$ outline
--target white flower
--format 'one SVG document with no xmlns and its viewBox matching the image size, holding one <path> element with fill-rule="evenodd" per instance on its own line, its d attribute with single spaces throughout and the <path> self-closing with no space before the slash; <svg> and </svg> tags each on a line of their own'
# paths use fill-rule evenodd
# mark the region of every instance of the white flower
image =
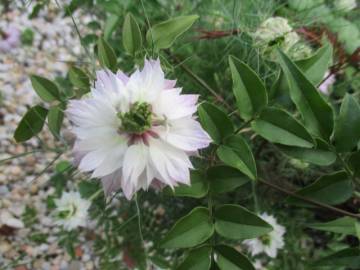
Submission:
<svg viewBox="0 0 360 270">
<path fill-rule="evenodd" d="M 356 8 L 357 7 L 357 3 L 356 0 L 336 0 L 335 2 L 334 0 L 334 5 L 337 10 L 340 10 L 346 12 Z"/>
<path fill-rule="evenodd" d="M 125 195 L 129 199 L 140 189 L 146 190 L 151 184 L 175 186 L 179 183 L 190 184 L 189 169 L 193 168 L 188 156 L 196 154 L 198 149 L 207 147 L 211 141 L 209 136 L 202 128 L 193 115 L 197 109 L 198 95 L 181 94 L 182 89 L 175 87 L 175 81 L 166 80 L 159 61 L 146 60 L 143 70 L 137 70 L 129 77 L 120 71 L 115 74 L 108 70 L 97 71 L 97 79 L 89 97 L 76 101 L 71 101 L 67 111 L 68 116 L 75 126 L 73 131 L 77 138 L 74 147 L 74 151 L 79 163 L 79 169 L 84 172 L 93 170 L 92 177 L 101 178 L 106 194 L 117 190 L 121 187 Z"/>
<path fill-rule="evenodd" d="M 330 71 L 327 71 L 324 77 L 324 80 L 326 77 L 326 80 L 322 82 L 320 86 L 318 87 L 320 91 L 321 92 L 326 95 L 328 95 L 330 91 L 330 87 L 335 83 L 336 79 L 334 74 L 331 74 L 330 76 Z"/>
<path fill-rule="evenodd" d="M 88 210 L 91 205 L 91 201 L 81 198 L 80 193 L 76 192 L 63 192 L 61 199 L 55 199 L 56 208 L 55 213 L 56 224 L 61 225 L 67 230 L 71 230 L 76 228 L 80 226 L 86 226 L 87 220 Z"/>
<path fill-rule="evenodd" d="M 295 32 L 289 24 L 288 19 L 281 17 L 270 17 L 261 24 L 258 28 L 252 35 L 255 42 L 255 46 L 259 47 L 266 56 L 273 60 L 276 59 L 276 55 L 274 49 L 278 45 L 285 53 L 289 53 L 293 58 L 297 58 L 307 56 L 311 50 L 307 45 L 302 44 L 302 46 L 294 46 L 299 43 L 300 39 L 299 35 Z"/>
<path fill-rule="evenodd" d="M 271 232 L 258 238 L 243 241 L 244 243 L 249 249 L 253 257 L 258 254 L 264 253 L 273 258 L 275 258 L 279 249 L 283 248 L 284 242 L 283 236 L 285 233 L 285 227 L 279 225 L 274 217 L 265 213 L 263 213 L 259 216 L 263 219 L 271 225 L 272 225 L 273 229 Z"/>
<path fill-rule="evenodd" d="M 0 52 L 7 52 L 16 47 L 20 42 L 20 32 L 17 28 L 13 26 L 10 26 L 5 29 L 0 29 Z"/>
</svg>

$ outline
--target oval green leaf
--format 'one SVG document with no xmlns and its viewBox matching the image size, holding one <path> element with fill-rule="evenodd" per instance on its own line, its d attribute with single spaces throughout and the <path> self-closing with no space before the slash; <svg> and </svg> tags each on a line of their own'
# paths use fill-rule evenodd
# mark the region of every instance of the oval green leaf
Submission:
<svg viewBox="0 0 360 270">
<path fill-rule="evenodd" d="M 113 71 L 113 72 L 116 71 L 117 63 L 117 58 L 115 53 L 113 49 L 104 38 L 100 37 L 98 40 L 97 45 L 97 55 L 101 66 L 105 67 Z"/>
<path fill-rule="evenodd" d="M 261 113 L 258 119 L 252 122 L 252 127 L 255 132 L 267 140 L 273 143 L 277 143 L 286 145 L 302 147 L 306 148 L 310 148 L 314 146 L 314 141 L 312 137 L 308 132 L 303 125 L 287 112 L 283 110 L 276 108 L 265 108 Z"/>
<path fill-rule="evenodd" d="M 203 207 L 198 207 L 193 209 L 189 214 L 179 219 L 166 235 L 162 241 L 160 245 L 164 248 L 186 248 L 193 247 L 202 243 L 208 239 L 213 235 L 214 231 L 214 226 L 211 222 L 208 209 Z"/>
<path fill-rule="evenodd" d="M 23 142 L 28 140 L 37 134 L 41 131 L 44 125 L 48 110 L 39 105 L 36 105 L 28 110 L 21 120 L 18 126 L 15 131 L 14 136 L 15 140 L 18 142 Z"/>
<path fill-rule="evenodd" d="M 232 135 L 225 140 L 224 145 L 221 145 L 217 150 L 217 154 L 221 161 L 222 161 L 227 165 L 235 168 L 239 170 L 253 180 L 257 179 L 257 170 L 255 161 L 250 147 L 243 137 L 240 135 Z"/>
<path fill-rule="evenodd" d="M 318 230 L 331 232 L 343 234 L 347 234 L 356 236 L 356 230 L 355 226 L 357 221 L 353 218 L 349 217 L 343 217 L 338 219 L 327 222 L 322 223 L 318 223 L 308 224 L 307 227 Z"/>
<path fill-rule="evenodd" d="M 334 205 L 342 203 L 348 200 L 352 196 L 353 190 L 351 181 L 345 171 L 340 171 L 335 173 L 323 176 L 318 179 L 312 184 L 296 192 L 296 194 L 300 195 L 306 198 L 312 199 L 319 202 Z M 309 205 L 305 202 L 293 197 L 288 198 L 288 203 L 305 206 Z"/>
<path fill-rule="evenodd" d="M 76 87 L 83 89 L 89 89 L 90 85 L 90 80 L 88 76 L 84 70 L 80 68 L 73 66 L 72 66 L 69 71 L 68 75 L 69 75 L 70 82 Z"/>
<path fill-rule="evenodd" d="M 186 197 L 200 198 L 204 197 L 208 193 L 209 187 L 208 183 L 205 178 L 205 176 L 202 172 L 198 171 L 191 171 L 190 175 L 191 177 L 191 184 L 189 185 L 181 184 L 173 190 L 170 189 L 172 188 L 165 188 L 165 192 L 171 194 L 175 196 Z"/>
<path fill-rule="evenodd" d="M 210 189 L 212 194 L 217 194 L 224 193 L 235 190 L 237 188 L 249 182 L 251 178 L 249 178 L 238 170 L 232 167 L 221 165 L 220 166 L 210 167 L 207 172 L 207 177 L 210 183 Z"/>
<path fill-rule="evenodd" d="M 233 56 L 229 56 L 229 63 L 232 76 L 233 84 L 233 90 L 237 103 L 237 107 L 239 112 L 241 116 L 244 120 L 248 120 L 254 117 L 258 113 L 266 106 L 268 101 L 267 92 L 265 88 L 264 84 L 255 72 L 247 65 L 243 62 Z"/>
<path fill-rule="evenodd" d="M 131 13 L 128 13 L 125 18 L 122 31 L 123 45 L 127 53 L 132 54 L 130 55 L 135 55 L 135 53 L 141 49 L 142 45 L 142 37 L 140 29 L 135 19 Z"/>
<path fill-rule="evenodd" d="M 200 16 L 194 15 L 187 16 L 180 16 L 160 23 L 155 25 L 147 31 L 146 37 L 148 44 L 152 45 L 158 49 L 165 49 L 169 48 L 178 37 L 188 30 L 199 17 Z"/>
<path fill-rule="evenodd" d="M 220 144 L 223 140 L 234 132 L 234 128 L 231 121 L 224 111 L 213 105 L 207 102 L 203 102 L 198 108 L 198 112 L 200 120 L 202 126 L 208 133 L 215 143 Z"/>
<path fill-rule="evenodd" d="M 334 253 L 321 259 L 314 263 L 314 266 L 329 266 L 333 267 L 336 266 L 340 266 L 347 267 L 351 269 L 360 269 L 360 249 L 358 248 L 347 248 L 340 251 Z"/>
<path fill-rule="evenodd" d="M 303 73 L 284 53 L 279 50 L 279 61 L 288 83 L 290 92 L 290 96 L 292 100 L 301 114 L 306 126 L 310 131 L 312 133 L 328 141 L 333 131 L 334 120 L 333 117 L 333 108 L 325 101 L 316 88 L 306 77 Z"/>
<path fill-rule="evenodd" d="M 316 148 L 308 148 L 289 146 L 280 145 L 276 145 L 284 154 L 290 157 L 294 158 L 310 163 L 321 166 L 328 166 L 335 162 L 337 158 L 335 154 L 329 150 L 328 144 L 320 139 L 316 139 Z"/>
<path fill-rule="evenodd" d="M 233 248 L 225 245 L 220 245 L 215 247 L 215 259 L 216 263 L 219 267 L 222 270 L 255 270 L 255 268 L 247 257 L 239 252 Z"/>
<path fill-rule="evenodd" d="M 360 107 L 356 100 L 350 94 L 346 94 L 342 102 L 339 115 L 336 121 L 333 142 L 338 152 L 348 152 L 352 150 L 356 147 L 358 142 L 360 138 Z"/>
<path fill-rule="evenodd" d="M 182 263 L 175 269 L 178 270 L 209 270 L 211 266 L 211 252 L 212 250 L 210 246 L 203 246 L 196 249 L 190 251 L 188 255 Z"/>
<path fill-rule="evenodd" d="M 238 205 L 222 205 L 216 209 L 215 214 L 215 229 L 217 233 L 226 238 L 237 240 L 248 239 L 255 238 L 268 233 L 273 230 L 272 226 L 263 220 L 255 214 L 242 207 Z"/>
<path fill-rule="evenodd" d="M 35 91 L 42 100 L 46 102 L 51 102 L 57 100 L 61 100 L 61 97 L 60 92 L 56 84 L 49 80 L 43 77 L 35 75 L 31 75 L 30 78 L 33 87 Z"/>
<path fill-rule="evenodd" d="M 60 132 L 64 117 L 64 114 L 63 109 L 61 105 L 56 105 L 58 106 L 53 106 L 49 109 L 48 116 L 48 126 L 50 130 L 56 139 L 58 139 L 60 136 Z"/>
</svg>

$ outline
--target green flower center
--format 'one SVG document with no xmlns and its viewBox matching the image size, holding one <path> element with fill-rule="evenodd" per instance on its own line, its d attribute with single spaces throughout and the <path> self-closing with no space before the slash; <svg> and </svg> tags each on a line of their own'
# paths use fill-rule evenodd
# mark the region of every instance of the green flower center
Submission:
<svg viewBox="0 0 360 270">
<path fill-rule="evenodd" d="M 266 246 L 270 245 L 271 240 L 269 234 L 265 234 L 267 235 L 260 236 L 259 238 L 262 243 Z"/>
<path fill-rule="evenodd" d="M 76 206 L 72 204 L 72 205 L 69 206 L 69 209 L 61 211 L 60 211 L 57 213 L 57 217 L 60 219 L 67 219 L 71 217 L 75 214 L 77 210 Z"/>
<path fill-rule="evenodd" d="M 151 128 L 152 114 L 151 109 L 151 105 L 147 103 L 143 103 L 135 102 L 131 107 L 129 111 L 125 113 L 118 113 L 117 115 L 122 123 L 120 129 L 121 131 L 126 132 L 132 134 L 141 134 L 145 132 Z"/>
<path fill-rule="evenodd" d="M 277 45 L 281 45 L 285 40 L 285 36 L 282 36 L 278 37 L 272 40 L 268 43 L 268 46 L 271 47 Z"/>
</svg>

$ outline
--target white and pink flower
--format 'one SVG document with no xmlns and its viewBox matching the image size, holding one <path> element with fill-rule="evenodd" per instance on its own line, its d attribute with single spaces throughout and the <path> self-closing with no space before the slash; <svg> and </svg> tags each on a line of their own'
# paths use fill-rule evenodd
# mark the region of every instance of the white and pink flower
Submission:
<svg viewBox="0 0 360 270">
<path fill-rule="evenodd" d="M 125 195 L 129 199 L 140 189 L 146 190 L 150 185 L 159 183 L 173 187 L 179 183 L 190 184 L 189 169 L 193 169 L 189 156 L 197 154 L 197 150 L 208 146 L 211 140 L 193 115 L 197 110 L 198 95 L 186 94 L 181 94 L 182 89 L 175 86 L 175 81 L 165 79 L 159 60 L 145 60 L 145 64 L 142 70 L 137 69 L 130 77 L 119 71 L 115 74 L 108 70 L 97 71 L 97 79 L 89 97 L 79 100 L 71 101 L 66 112 L 74 125 L 73 132 L 77 136 L 74 148 L 75 154 L 79 159 L 79 169 L 84 172 L 92 172 L 92 177 L 101 178 L 106 194 L 115 191 L 121 187 Z"/>
</svg>

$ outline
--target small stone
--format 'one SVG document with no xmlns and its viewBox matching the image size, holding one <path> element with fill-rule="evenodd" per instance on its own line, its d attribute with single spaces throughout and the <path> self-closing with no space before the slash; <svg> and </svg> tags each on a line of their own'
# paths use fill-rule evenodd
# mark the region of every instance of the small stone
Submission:
<svg viewBox="0 0 360 270">
<path fill-rule="evenodd" d="M 75 249 L 75 256 L 78 257 L 82 257 L 83 253 L 83 251 L 81 247 L 82 246 L 77 246 Z"/>
<path fill-rule="evenodd" d="M 3 254 L 7 252 L 12 248 L 10 244 L 6 241 L 1 241 L 0 244 L 0 253 Z"/>
<path fill-rule="evenodd" d="M 22 265 L 15 267 L 15 270 L 28 270 L 28 269 L 25 265 Z"/>
</svg>

